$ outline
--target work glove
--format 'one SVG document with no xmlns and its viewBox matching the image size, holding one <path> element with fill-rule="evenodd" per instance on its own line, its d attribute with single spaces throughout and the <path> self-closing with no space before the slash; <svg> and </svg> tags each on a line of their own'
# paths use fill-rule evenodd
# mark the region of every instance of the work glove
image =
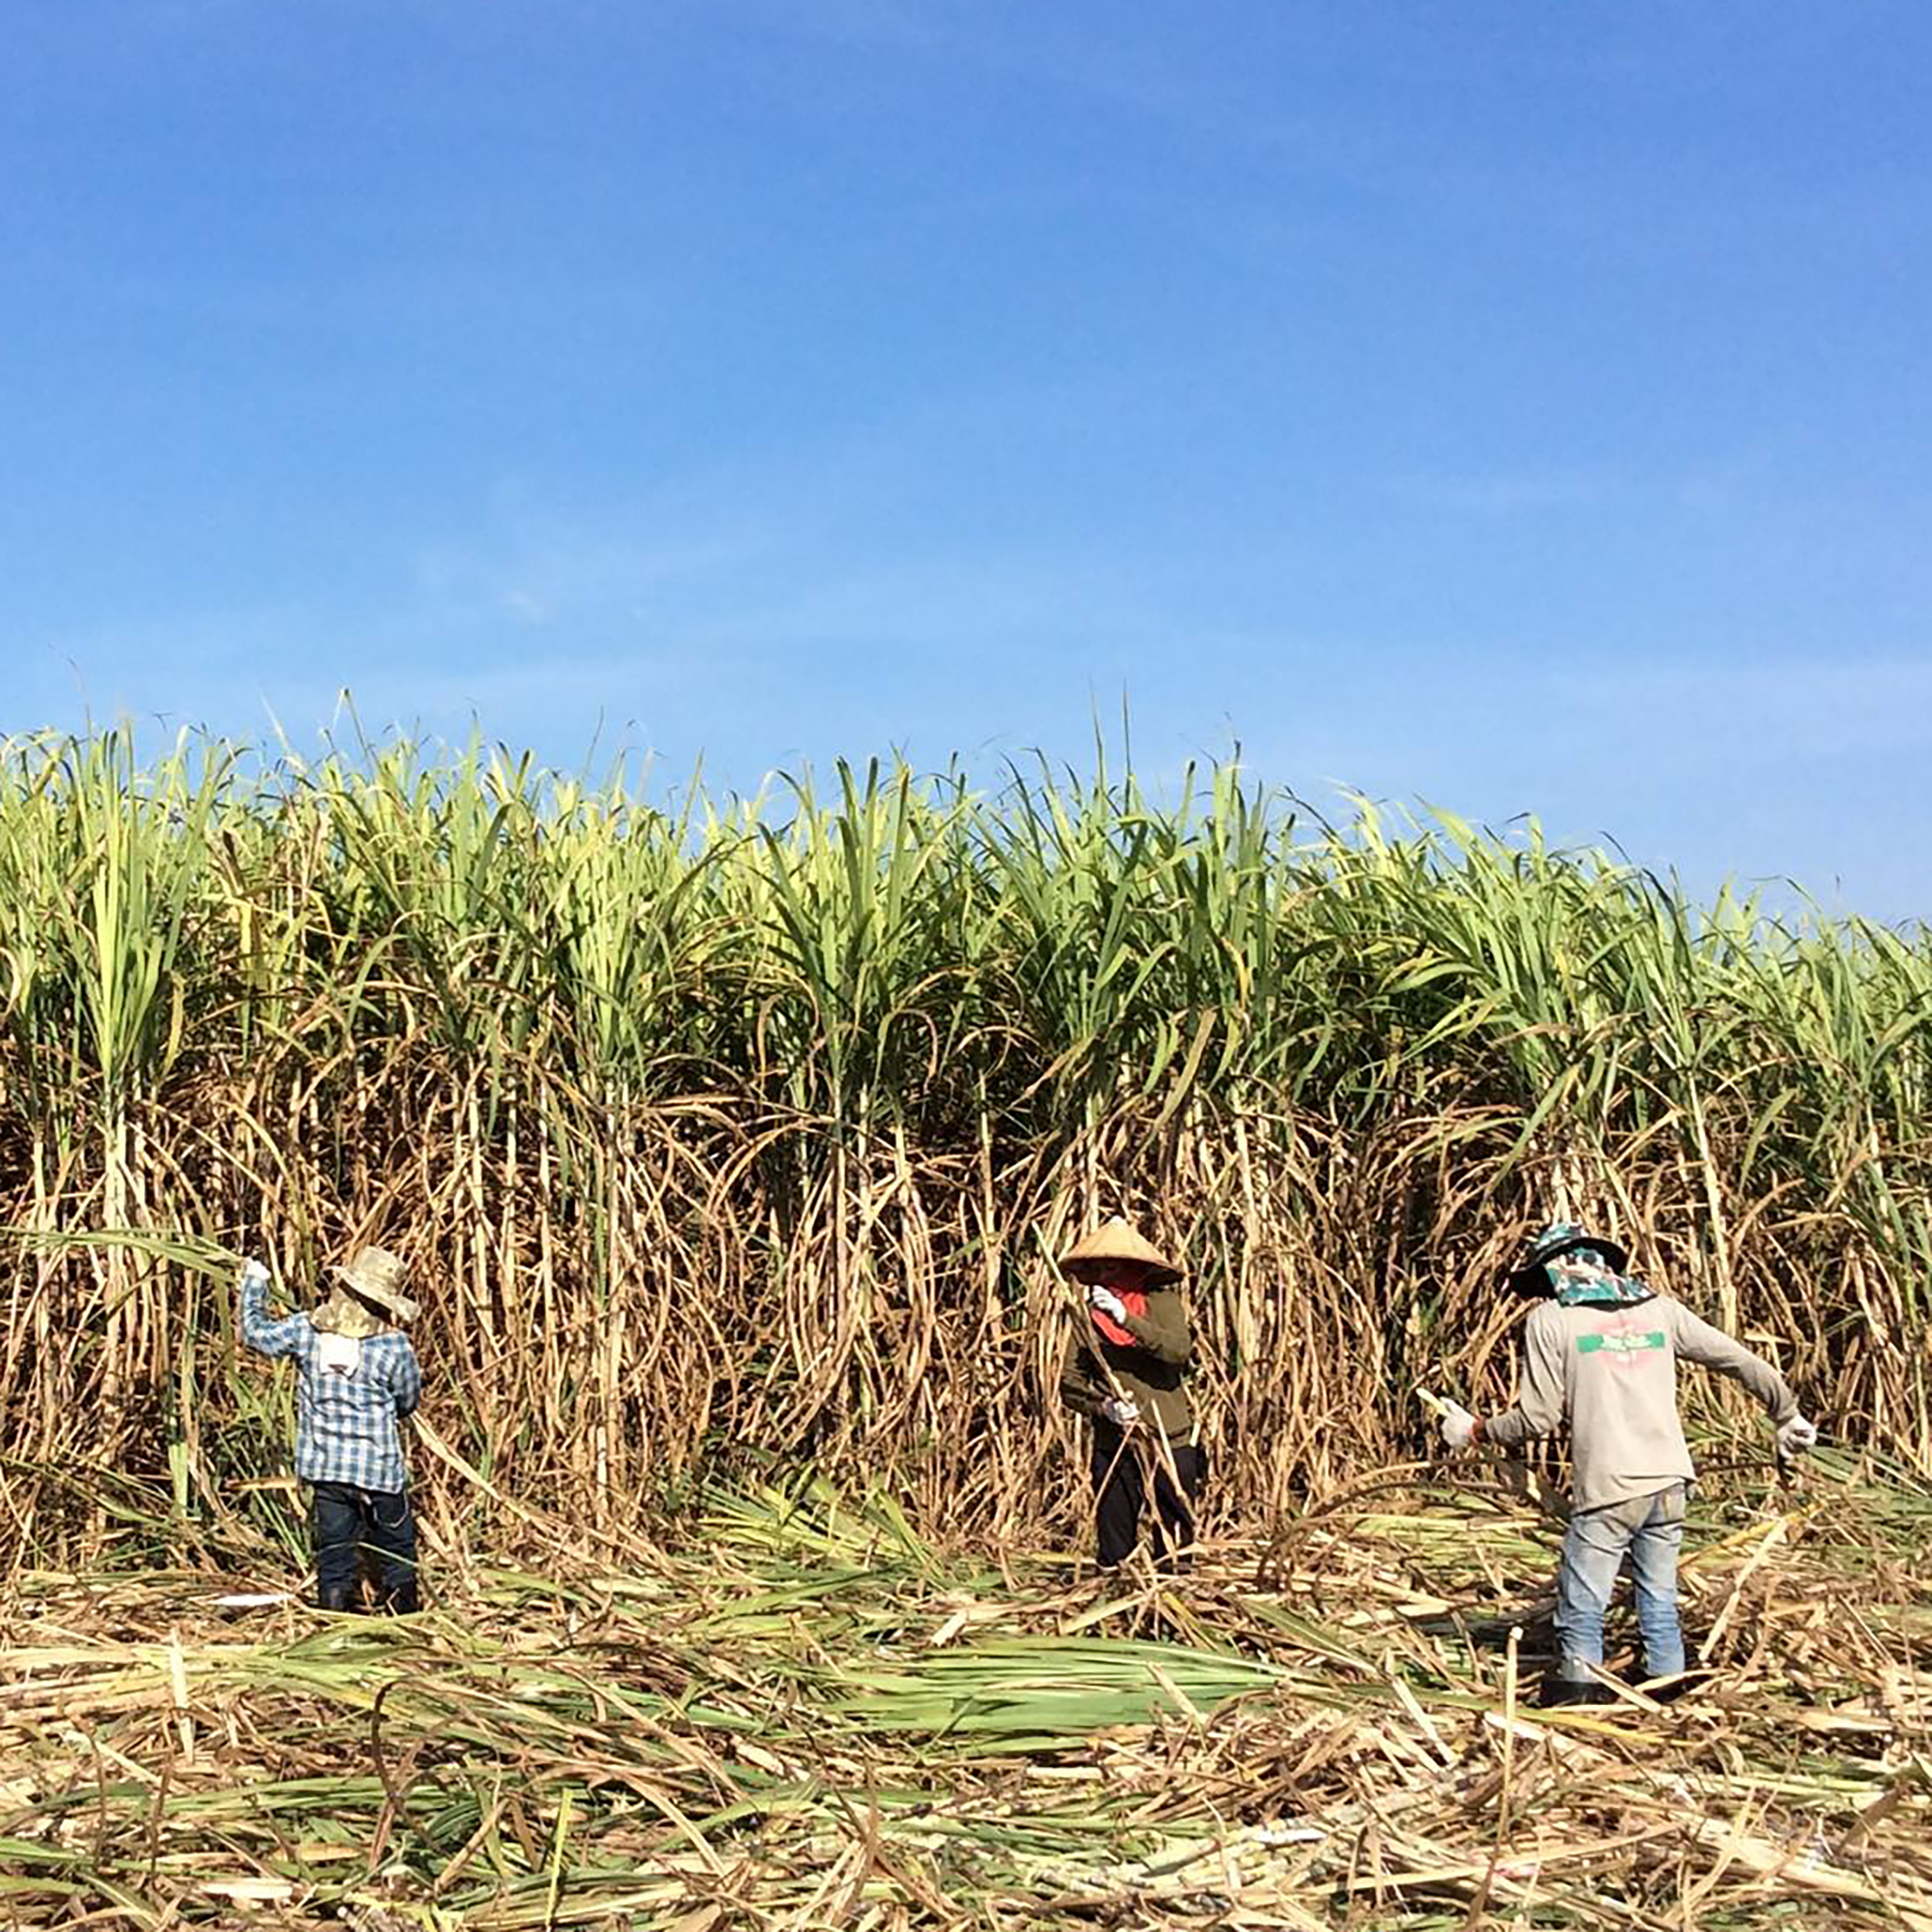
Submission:
<svg viewBox="0 0 1932 1932">
<path fill-rule="evenodd" d="M 1103 1405 L 1103 1413 L 1109 1421 L 1122 1429 L 1129 1429 L 1137 1424 L 1141 1417 L 1137 1401 L 1129 1397 L 1108 1397 Z"/>
<path fill-rule="evenodd" d="M 241 1274 L 241 1285 L 245 1288 L 257 1285 L 265 1287 L 268 1286 L 270 1279 L 267 1268 L 259 1260 L 251 1257 L 244 1262 Z"/>
<path fill-rule="evenodd" d="M 1461 1406 L 1450 1401 L 1445 1402 L 1440 1424 L 1441 1432 L 1445 1443 L 1452 1451 L 1460 1451 L 1469 1447 L 1473 1440 L 1476 1418 Z"/>
<path fill-rule="evenodd" d="M 1801 1414 L 1794 1416 L 1777 1428 L 1775 1439 L 1777 1455 L 1781 1460 L 1788 1462 L 1815 1447 L 1818 1432 L 1814 1424 Z"/>
<path fill-rule="evenodd" d="M 1096 1284 L 1088 1287 L 1088 1296 L 1090 1308 L 1096 1312 L 1106 1315 L 1116 1322 L 1124 1322 L 1127 1315 L 1125 1305 L 1120 1297 L 1111 1290 Z"/>
</svg>

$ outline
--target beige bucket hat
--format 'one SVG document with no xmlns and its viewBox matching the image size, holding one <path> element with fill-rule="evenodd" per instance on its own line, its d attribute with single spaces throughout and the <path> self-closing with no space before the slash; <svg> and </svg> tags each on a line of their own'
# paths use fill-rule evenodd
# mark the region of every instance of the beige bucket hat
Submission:
<svg viewBox="0 0 1932 1932">
<path fill-rule="evenodd" d="M 1133 1261 L 1146 1268 L 1149 1286 L 1163 1285 L 1179 1279 L 1185 1271 L 1146 1240 L 1125 1218 L 1116 1216 L 1084 1236 L 1059 1258 L 1060 1269 L 1075 1279 L 1083 1278 L 1083 1270 L 1108 1261 Z"/>
<path fill-rule="evenodd" d="M 409 1279 L 407 1265 L 398 1257 L 381 1247 L 366 1246 L 360 1249 L 348 1264 L 336 1266 L 332 1272 L 354 1294 L 405 1323 L 414 1320 L 420 1313 L 419 1305 L 403 1292 Z"/>
</svg>

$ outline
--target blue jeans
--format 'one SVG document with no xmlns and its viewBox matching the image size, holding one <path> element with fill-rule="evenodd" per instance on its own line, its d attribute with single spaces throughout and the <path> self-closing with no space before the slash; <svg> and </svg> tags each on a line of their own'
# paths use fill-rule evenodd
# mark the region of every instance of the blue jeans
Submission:
<svg viewBox="0 0 1932 1932">
<path fill-rule="evenodd" d="M 385 1610 L 410 1614 L 419 1608 L 415 1525 L 408 1491 L 374 1492 L 342 1483 L 314 1484 L 312 1524 L 320 1608 L 345 1611 L 358 1606 L 361 1561 L 366 1553 L 375 1571 L 379 1601 Z"/>
<path fill-rule="evenodd" d="M 1555 1626 L 1560 1651 L 1556 1675 L 1571 1681 L 1591 1681 L 1588 1666 L 1602 1663 L 1604 1620 L 1626 1551 L 1629 1555 L 1636 1608 L 1649 1678 L 1674 1677 L 1685 1668 L 1685 1653 L 1677 1608 L 1677 1571 L 1687 1488 L 1681 1482 L 1645 1496 L 1573 1514 L 1569 1523 L 1558 1572 Z"/>
</svg>

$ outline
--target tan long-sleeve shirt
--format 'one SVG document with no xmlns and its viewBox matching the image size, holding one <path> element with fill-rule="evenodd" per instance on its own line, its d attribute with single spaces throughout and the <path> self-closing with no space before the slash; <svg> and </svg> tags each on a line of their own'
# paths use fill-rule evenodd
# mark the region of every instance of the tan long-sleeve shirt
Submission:
<svg viewBox="0 0 1932 1932">
<path fill-rule="evenodd" d="M 1567 1418 L 1570 1426 L 1573 1508 L 1583 1511 L 1653 1493 L 1695 1475 L 1676 1403 L 1677 1361 L 1682 1356 L 1742 1382 L 1778 1425 L 1799 1412 L 1796 1396 L 1771 1364 L 1673 1299 L 1662 1295 L 1635 1305 L 1612 1307 L 1544 1302 L 1534 1309 L 1525 1324 L 1521 1393 L 1515 1406 L 1483 1422 L 1483 1439 L 1508 1449 L 1553 1433 Z"/>
</svg>

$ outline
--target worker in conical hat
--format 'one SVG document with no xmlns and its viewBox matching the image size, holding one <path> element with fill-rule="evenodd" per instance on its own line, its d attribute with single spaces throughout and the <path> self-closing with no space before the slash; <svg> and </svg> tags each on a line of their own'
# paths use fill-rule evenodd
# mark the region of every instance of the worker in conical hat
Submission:
<svg viewBox="0 0 1932 1932">
<path fill-rule="evenodd" d="M 1059 1386 L 1065 1405 L 1092 1419 L 1090 1456 L 1096 1496 L 1098 1558 L 1104 1568 L 1120 1565 L 1137 1546 L 1147 1488 L 1152 1486 L 1162 1567 L 1171 1567 L 1194 1539 L 1194 1515 L 1205 1475 L 1205 1459 L 1184 1377 L 1193 1351 L 1187 1307 L 1175 1286 L 1183 1271 L 1123 1219 L 1117 1216 L 1088 1234 L 1059 1258 L 1061 1270 L 1084 1289 L 1088 1326 L 1068 1352 Z"/>
<path fill-rule="evenodd" d="M 380 1247 L 362 1247 L 347 1264 L 336 1267 L 333 1291 L 315 1309 L 271 1319 L 266 1311 L 270 1274 L 258 1260 L 245 1264 L 240 1285 L 242 1339 L 260 1354 L 294 1356 L 299 1369 L 295 1473 L 311 1486 L 318 1608 L 340 1610 L 353 1607 L 360 1558 L 365 1550 L 373 1560 L 380 1600 L 386 1609 L 407 1613 L 419 1608 L 415 1533 L 399 1426 L 419 1402 L 423 1378 L 415 1352 L 402 1327 L 418 1315 L 418 1306 L 407 1294 L 408 1267 L 399 1257 Z"/>
</svg>

